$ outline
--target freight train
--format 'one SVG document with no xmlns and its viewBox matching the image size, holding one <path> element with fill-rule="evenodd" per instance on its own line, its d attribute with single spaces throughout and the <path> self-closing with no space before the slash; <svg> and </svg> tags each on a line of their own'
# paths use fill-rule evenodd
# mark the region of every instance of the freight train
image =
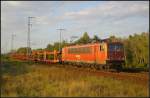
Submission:
<svg viewBox="0 0 150 98">
<path fill-rule="evenodd" d="M 101 42 L 97 43 L 92 43 L 81 45 L 75 45 L 67 46 L 63 47 L 61 52 L 55 51 L 52 52 L 48 51 L 32 51 L 32 53 L 30 56 L 26 56 L 25 54 L 21 56 L 18 54 L 13 54 L 12 57 L 16 57 L 17 59 L 30 60 L 37 62 L 54 63 L 61 63 L 66 65 L 67 64 L 71 64 L 79 67 L 83 66 L 84 67 L 89 67 L 99 69 L 114 69 L 121 70 L 123 66 L 125 63 L 124 47 L 122 43 L 120 42 Z"/>
</svg>

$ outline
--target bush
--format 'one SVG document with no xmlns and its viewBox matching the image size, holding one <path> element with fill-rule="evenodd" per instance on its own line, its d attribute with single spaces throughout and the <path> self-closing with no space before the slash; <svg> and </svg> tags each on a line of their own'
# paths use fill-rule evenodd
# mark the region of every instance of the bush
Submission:
<svg viewBox="0 0 150 98">
<path fill-rule="evenodd" d="M 64 68 L 59 68 L 46 66 L 38 65 L 24 65 L 19 66 L 19 62 L 17 66 L 17 64 L 11 65 L 15 67 L 10 67 L 10 64 L 5 66 L 6 68 L 2 75 L 2 82 L 1 95 L 2 97 L 15 96 L 20 96 L 18 97 L 25 96 L 29 96 L 33 97 L 38 96 L 44 97 L 49 96 L 118 96 L 122 97 L 127 96 L 139 96 L 143 97 L 144 96 L 148 96 L 148 87 L 132 83 L 132 82 L 120 80 L 112 79 L 114 78 L 98 77 L 89 75 L 90 73 L 81 72 L 81 71 Z M 24 71 L 22 70 L 27 68 L 27 72 L 23 73 L 19 73 Z M 11 75 L 14 74 L 15 72 L 15 75 Z M 9 72 L 9 74 L 6 73 Z M 11 71 L 14 70 L 16 71 Z"/>
</svg>

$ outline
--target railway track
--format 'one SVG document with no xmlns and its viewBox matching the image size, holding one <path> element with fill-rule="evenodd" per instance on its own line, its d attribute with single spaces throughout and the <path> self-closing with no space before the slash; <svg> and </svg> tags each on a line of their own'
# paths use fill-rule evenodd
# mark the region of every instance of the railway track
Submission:
<svg viewBox="0 0 150 98">
<path fill-rule="evenodd" d="M 73 70 L 78 71 L 86 73 L 84 74 L 92 75 L 100 77 L 101 76 L 106 77 L 110 77 L 116 79 L 122 80 L 126 80 L 132 82 L 141 84 L 147 86 L 149 85 L 149 77 L 148 72 L 141 73 L 141 72 L 132 73 L 126 72 L 118 72 L 114 70 L 110 70 L 108 71 L 92 69 L 87 67 L 79 67 L 72 65 L 66 65 L 66 64 L 64 65 L 56 63 L 52 64 L 46 64 L 43 62 L 44 63 L 37 62 L 33 64 L 44 66 L 48 66 L 49 67 L 53 66 L 61 68 L 65 68 L 69 70 Z"/>
<path fill-rule="evenodd" d="M 148 77 L 148 73 L 143 74 L 145 75 L 140 75 L 140 73 L 136 74 L 134 73 L 130 74 L 132 73 L 121 72 L 119 73 L 115 72 L 111 72 L 97 71 L 93 71 L 92 74 L 98 76 L 110 77 L 121 80 L 126 80 L 131 82 L 138 83 L 143 85 L 148 86 L 149 78 Z"/>
<path fill-rule="evenodd" d="M 66 68 L 68 70 L 73 70 L 83 72 L 89 74 L 87 75 L 92 75 L 100 77 L 102 76 L 105 77 L 109 77 L 120 80 L 124 80 L 140 84 L 146 86 L 150 85 L 149 84 L 149 77 L 148 72 L 139 72 L 135 73 L 125 72 L 109 71 L 98 70 L 89 68 L 78 67 L 70 65 L 54 64 L 49 65 L 45 64 L 43 65 L 49 66 L 53 66 L 61 68 Z"/>
</svg>

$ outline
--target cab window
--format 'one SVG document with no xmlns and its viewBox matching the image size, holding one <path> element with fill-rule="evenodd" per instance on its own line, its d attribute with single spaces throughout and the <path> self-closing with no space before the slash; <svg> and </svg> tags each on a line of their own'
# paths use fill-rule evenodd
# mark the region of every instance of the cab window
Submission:
<svg viewBox="0 0 150 98">
<path fill-rule="evenodd" d="M 104 46 L 102 45 L 100 45 L 100 51 L 104 51 Z"/>
<path fill-rule="evenodd" d="M 109 47 L 109 51 L 119 51 L 123 50 L 123 46 L 119 44 L 110 44 Z"/>
</svg>

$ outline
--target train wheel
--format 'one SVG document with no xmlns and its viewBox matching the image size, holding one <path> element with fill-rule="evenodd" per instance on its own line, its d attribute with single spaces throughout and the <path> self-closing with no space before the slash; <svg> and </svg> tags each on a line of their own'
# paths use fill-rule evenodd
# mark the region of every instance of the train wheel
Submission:
<svg viewBox="0 0 150 98">
<path fill-rule="evenodd" d="M 97 68 L 96 64 L 92 65 L 94 66 L 94 69 L 98 69 Z"/>
<path fill-rule="evenodd" d="M 104 70 L 107 71 L 107 67 L 108 66 L 104 65 Z"/>
<path fill-rule="evenodd" d="M 99 70 L 103 70 L 103 66 L 101 65 L 99 65 Z"/>
<path fill-rule="evenodd" d="M 122 65 L 117 65 L 116 68 L 117 72 L 123 71 L 122 70 Z"/>
<path fill-rule="evenodd" d="M 102 64 L 102 69 L 105 70 L 105 66 L 103 65 Z"/>
<path fill-rule="evenodd" d="M 94 65 L 92 63 L 90 66 L 91 69 L 94 69 Z"/>
<path fill-rule="evenodd" d="M 95 65 L 95 66 L 98 71 L 100 69 L 98 64 Z"/>
<path fill-rule="evenodd" d="M 84 67 L 89 68 L 90 64 L 86 64 L 86 66 Z"/>
<path fill-rule="evenodd" d="M 110 66 L 109 65 L 105 66 L 107 67 L 107 71 L 111 70 L 110 69 Z"/>
<path fill-rule="evenodd" d="M 78 63 L 77 66 L 79 68 L 82 66 Z"/>
</svg>

